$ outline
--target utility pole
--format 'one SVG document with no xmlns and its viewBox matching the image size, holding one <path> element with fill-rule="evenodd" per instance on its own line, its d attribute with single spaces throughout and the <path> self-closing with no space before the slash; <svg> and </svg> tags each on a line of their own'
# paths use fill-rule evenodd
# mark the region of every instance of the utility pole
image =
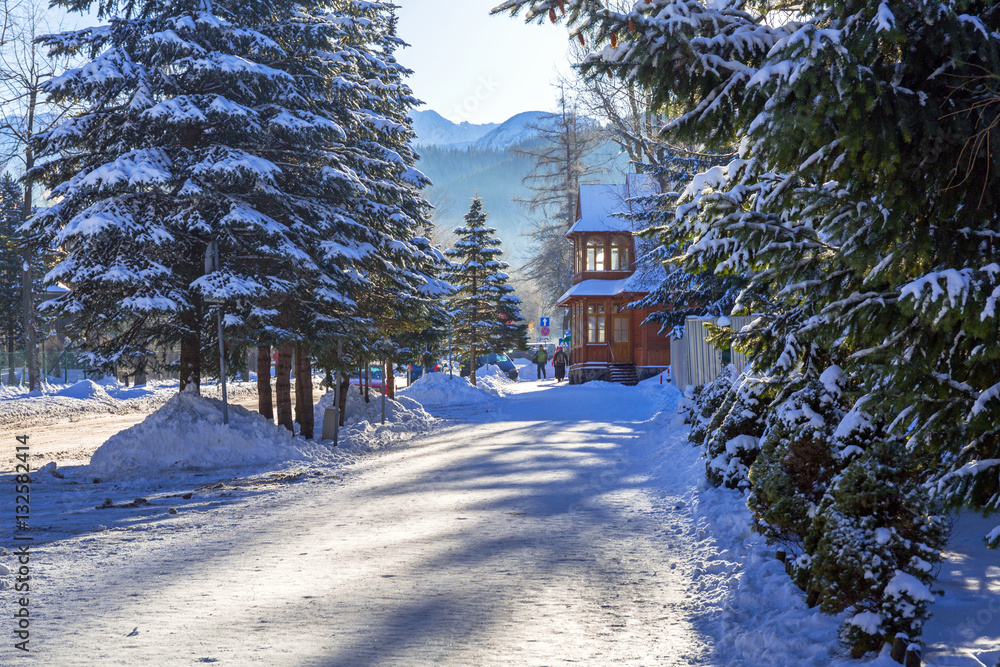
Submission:
<svg viewBox="0 0 1000 667">
<path fill-rule="evenodd" d="M 228 425 L 227 376 L 226 372 L 223 318 L 223 309 L 224 301 L 219 299 L 207 299 L 203 300 L 207 304 L 214 304 L 218 306 L 216 310 L 219 342 L 220 375 L 223 409 L 223 423 Z M 217 240 L 211 240 L 206 248 L 205 259 L 205 274 L 210 274 L 219 270 L 219 248 Z"/>
</svg>

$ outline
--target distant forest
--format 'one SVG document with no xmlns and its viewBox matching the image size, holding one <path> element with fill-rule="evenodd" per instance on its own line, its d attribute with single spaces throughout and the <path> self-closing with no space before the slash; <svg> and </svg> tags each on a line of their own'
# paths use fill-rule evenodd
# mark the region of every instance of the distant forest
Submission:
<svg viewBox="0 0 1000 667">
<path fill-rule="evenodd" d="M 521 232 L 531 228 L 531 220 L 525 207 L 515 202 L 515 198 L 529 199 L 532 193 L 520 182 L 533 166 L 530 158 L 518 156 L 511 150 L 500 151 L 489 149 L 422 146 L 417 149 L 421 156 L 417 166 L 434 184 L 425 192 L 435 208 L 434 219 L 444 240 L 453 228 L 461 224 L 462 217 L 468 212 L 471 199 L 477 195 L 484 200 L 484 209 L 489 212 L 489 223 L 497 229 L 505 250 L 505 259 L 513 265 L 521 265 L 519 251 L 526 246 Z"/>
</svg>

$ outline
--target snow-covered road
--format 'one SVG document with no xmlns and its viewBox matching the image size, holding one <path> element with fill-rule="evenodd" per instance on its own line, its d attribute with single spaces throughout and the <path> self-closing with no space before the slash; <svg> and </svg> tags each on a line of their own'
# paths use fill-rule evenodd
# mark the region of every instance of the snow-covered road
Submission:
<svg viewBox="0 0 1000 667">
<path fill-rule="evenodd" d="M 693 569 L 714 547 L 698 537 L 681 487 L 675 495 L 649 475 L 663 423 L 654 394 L 612 386 L 569 387 L 523 383 L 492 411 L 451 409 L 461 419 L 385 453 L 366 457 L 337 475 L 325 473 L 238 488 L 198 489 L 190 501 L 149 496 L 154 508 L 128 510 L 62 509 L 80 514 L 75 526 L 101 519 L 111 530 L 71 532 L 36 549 L 32 654 L 42 664 L 310 664 L 321 665 L 432 664 L 619 664 L 699 665 L 712 653 L 699 597 L 691 594 Z M 181 508 L 175 516 L 163 511 L 170 502 Z M 82 489 L 73 494 L 81 500 L 94 492 Z M 698 462 L 678 460 L 678 471 Z"/>
</svg>

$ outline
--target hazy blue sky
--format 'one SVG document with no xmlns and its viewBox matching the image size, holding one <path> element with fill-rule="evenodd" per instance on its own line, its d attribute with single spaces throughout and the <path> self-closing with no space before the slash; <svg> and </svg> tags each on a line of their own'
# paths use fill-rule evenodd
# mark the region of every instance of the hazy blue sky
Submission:
<svg viewBox="0 0 1000 667">
<path fill-rule="evenodd" d="M 399 36 L 412 45 L 398 54 L 400 62 L 415 72 L 409 83 L 417 96 L 431 109 L 456 122 L 501 122 L 519 111 L 538 110 L 553 110 L 556 96 L 553 85 L 559 72 L 568 73 L 568 33 L 563 25 L 525 25 L 523 15 L 513 19 L 508 15 L 490 16 L 489 10 L 503 0 L 396 0 L 400 7 Z"/>
</svg>

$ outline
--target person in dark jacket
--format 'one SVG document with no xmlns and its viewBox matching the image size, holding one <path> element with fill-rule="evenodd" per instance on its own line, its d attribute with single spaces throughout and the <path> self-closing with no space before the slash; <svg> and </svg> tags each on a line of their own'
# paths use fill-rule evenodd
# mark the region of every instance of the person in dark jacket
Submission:
<svg viewBox="0 0 1000 667">
<path fill-rule="evenodd" d="M 552 359 L 555 378 L 557 382 L 561 382 L 565 377 L 565 371 L 566 367 L 569 363 L 569 357 L 562 347 L 557 347 Z"/>
</svg>

